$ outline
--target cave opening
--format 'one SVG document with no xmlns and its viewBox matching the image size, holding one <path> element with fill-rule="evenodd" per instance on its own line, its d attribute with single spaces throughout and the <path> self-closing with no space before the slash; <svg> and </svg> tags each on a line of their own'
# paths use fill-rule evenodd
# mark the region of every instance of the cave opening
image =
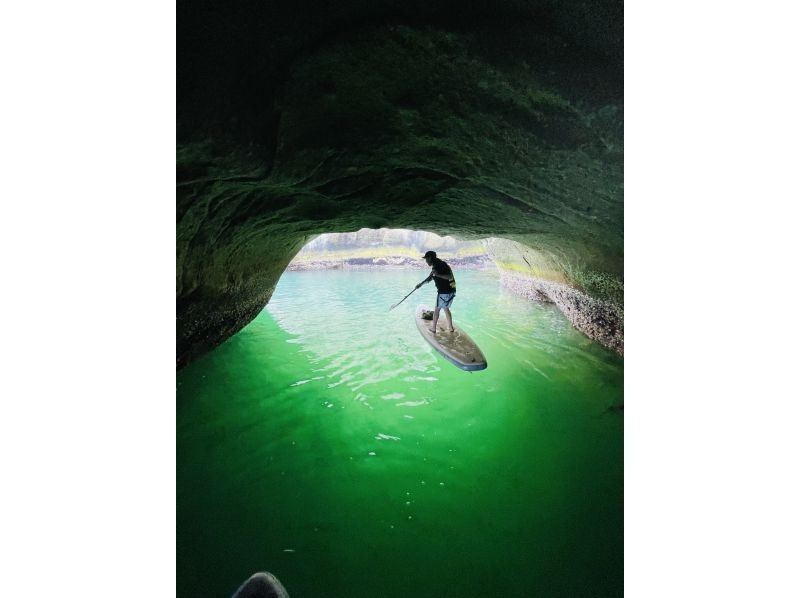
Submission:
<svg viewBox="0 0 800 598">
<path fill-rule="evenodd" d="M 185 592 L 224 594 L 251 572 L 266 567 L 295 595 L 406 596 L 423 582 L 433 595 L 471 595 L 472 586 L 462 573 L 476 562 L 507 573 L 493 582 L 498 595 L 523 595 L 532 589 L 546 596 L 553 583 L 579 594 L 583 583 L 609 584 L 606 571 L 620 567 L 622 476 L 622 358 L 577 331 L 555 304 L 530 300 L 501 284 L 503 273 L 489 257 L 503 240 L 456 241 L 421 231 L 364 229 L 354 233 L 322 235 L 304 245 L 280 277 L 269 302 L 249 324 L 222 345 L 189 364 L 178 373 L 178 517 L 179 541 L 178 570 Z M 429 272 L 420 258 L 436 241 L 444 257 L 465 259 L 454 271 L 459 283 L 452 319 L 478 343 L 490 362 L 488 369 L 469 373 L 452 366 L 426 343 L 413 324 L 415 305 L 434 293 L 432 285 L 392 311 L 388 309 Z M 581 582 L 568 575 L 540 575 L 567 545 L 563 558 L 583 562 Z M 521 552 L 512 538 L 534 538 L 545 549 Z M 314 562 L 315 575 L 308 575 L 308 562 Z M 414 567 L 413 583 L 404 573 Z"/>
<path fill-rule="evenodd" d="M 382 268 L 402 267 L 422 269 L 429 268 L 422 257 L 424 253 L 431 250 L 456 268 L 479 269 L 495 268 L 495 264 L 487 248 L 495 241 L 490 238 L 467 240 L 420 230 L 383 228 L 379 229 L 362 228 L 355 232 L 333 233 L 324 233 L 308 241 L 287 266 L 286 271 L 310 270 L 317 269 Z"/>
<path fill-rule="evenodd" d="M 621 567 L 622 400 L 622 358 L 578 332 L 555 304 L 527 299 L 501 283 L 503 273 L 493 258 L 507 239 L 459 241 L 420 231 L 363 229 L 353 233 L 322 235 L 305 244 L 282 274 L 267 304 L 240 332 L 178 372 L 178 546 L 178 572 L 185 593 L 224 595 L 255 570 L 271 570 L 293 595 L 408 596 L 422 583 L 431 595 L 472 595 L 475 580 L 463 574 L 476 564 L 505 573 L 493 580 L 493 593 L 508 595 L 549 594 L 553 586 L 578 596 L 585 584 L 617 591 L 622 577 L 609 580 L 608 571 Z M 488 369 L 470 373 L 452 366 L 426 343 L 413 324 L 415 305 L 434 293 L 432 285 L 392 311 L 388 308 L 429 273 L 420 256 L 433 245 L 454 262 L 461 254 L 464 267 L 453 267 L 459 286 L 452 319 L 475 339 L 490 360 Z M 569 545 L 568 559 L 583 562 L 580 578 L 552 569 L 553 553 Z M 542 549 L 519 550 L 532 537 Z"/>
<path fill-rule="evenodd" d="M 474 596 L 477 588 L 505 596 L 616 596 L 622 593 L 623 114 L 622 3 L 598 3 L 411 3 L 342 3 L 310 10 L 296 3 L 184 6 L 181 15 L 177 167 L 178 565 L 179 595 L 229 595 L 254 571 L 269 570 L 296 596 Z M 416 309 L 435 298 L 432 284 L 390 310 L 429 273 L 422 257 L 433 239 L 346 249 L 347 235 L 376 236 L 381 229 L 400 235 L 448 235 L 476 246 L 471 256 L 440 250 L 458 279 L 452 317 L 486 353 L 488 368 L 465 372 L 441 357 L 415 326 Z"/>
<path fill-rule="evenodd" d="M 193 257 L 179 255 L 178 322 L 178 367 L 183 367 L 200 355 L 217 346 L 252 321 L 267 306 L 284 272 L 303 270 L 339 270 L 377 269 L 421 271 L 427 267 L 422 257 L 425 251 L 434 250 L 456 269 L 494 271 L 502 286 L 533 302 L 554 304 L 577 330 L 602 345 L 622 355 L 624 334 L 622 281 L 618 276 L 567 250 L 559 250 L 558 241 L 541 242 L 537 236 L 514 235 L 494 236 L 490 232 L 499 228 L 498 222 L 487 216 L 480 222 L 469 220 L 471 228 L 459 229 L 456 235 L 438 234 L 422 228 L 351 228 L 351 232 L 325 232 L 344 228 L 327 226 L 322 222 L 302 226 L 267 227 L 257 220 L 242 230 L 240 211 L 242 207 L 235 202 L 228 202 L 228 216 L 222 221 L 223 229 L 210 235 L 197 232 L 188 245 L 190 249 L 200 240 L 211 243 L 206 251 Z"/>
</svg>

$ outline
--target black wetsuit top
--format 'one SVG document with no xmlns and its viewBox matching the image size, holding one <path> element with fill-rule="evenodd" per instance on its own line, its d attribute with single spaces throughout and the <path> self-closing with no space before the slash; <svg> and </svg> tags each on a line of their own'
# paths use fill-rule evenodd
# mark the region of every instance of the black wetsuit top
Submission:
<svg viewBox="0 0 800 598">
<path fill-rule="evenodd" d="M 456 292 L 456 286 L 455 279 L 451 281 L 444 278 L 434 277 L 432 273 L 425 281 L 433 280 L 435 283 L 439 294 L 448 294 Z M 452 270 L 448 264 L 439 258 L 433 258 L 431 266 L 433 270 L 438 274 L 453 276 Z"/>
</svg>

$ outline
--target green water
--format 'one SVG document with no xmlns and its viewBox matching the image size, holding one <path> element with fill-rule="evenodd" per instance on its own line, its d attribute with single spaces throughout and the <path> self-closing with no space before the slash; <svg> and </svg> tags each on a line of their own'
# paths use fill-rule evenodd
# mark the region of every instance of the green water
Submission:
<svg viewBox="0 0 800 598">
<path fill-rule="evenodd" d="M 553 306 L 529 303 L 500 288 L 494 272 L 457 272 L 459 291 L 453 307 L 454 321 L 472 336 L 487 356 L 488 370 L 464 373 L 435 353 L 419 334 L 412 319 L 415 305 L 433 300 L 434 286 L 426 285 L 391 313 L 386 310 L 425 276 L 419 271 L 285 273 L 266 309 L 239 334 L 177 374 L 177 564 L 178 596 L 230 596 L 242 580 L 259 569 L 275 573 L 293 597 L 597 597 L 622 595 L 623 539 L 623 416 L 607 409 L 623 401 L 623 361 L 577 332 Z"/>
</svg>

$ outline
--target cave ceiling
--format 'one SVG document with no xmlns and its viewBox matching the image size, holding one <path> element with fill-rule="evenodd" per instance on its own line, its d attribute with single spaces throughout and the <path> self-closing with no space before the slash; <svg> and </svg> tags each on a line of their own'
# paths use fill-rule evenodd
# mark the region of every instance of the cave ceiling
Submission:
<svg viewBox="0 0 800 598">
<path fill-rule="evenodd" d="M 577 288 L 587 280 L 609 280 L 621 288 L 623 273 L 623 135 L 622 2 L 379 2 L 178 2 L 177 53 L 177 338 L 179 367 L 212 348 L 246 325 L 265 306 L 284 268 L 305 242 L 316 234 L 385 227 L 424 230 L 460 238 L 500 237 L 517 241 L 558 270 Z"/>
</svg>

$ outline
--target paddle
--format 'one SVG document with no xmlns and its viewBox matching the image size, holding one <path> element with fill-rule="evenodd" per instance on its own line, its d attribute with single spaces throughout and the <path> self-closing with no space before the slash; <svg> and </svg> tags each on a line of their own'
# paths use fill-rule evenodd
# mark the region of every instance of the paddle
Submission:
<svg viewBox="0 0 800 598">
<path fill-rule="evenodd" d="M 393 309 L 399 305 L 419 288 L 420 288 L 421 284 L 419 285 L 418 285 L 408 294 L 400 301 L 389 308 L 389 311 L 393 310 Z"/>
</svg>

